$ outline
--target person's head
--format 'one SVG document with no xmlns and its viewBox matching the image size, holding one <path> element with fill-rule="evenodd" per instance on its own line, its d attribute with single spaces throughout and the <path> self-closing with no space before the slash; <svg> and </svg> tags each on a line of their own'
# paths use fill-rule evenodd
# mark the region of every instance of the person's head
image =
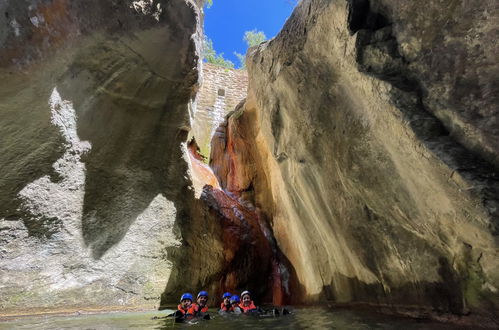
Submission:
<svg viewBox="0 0 499 330">
<path fill-rule="evenodd" d="M 192 303 L 193 298 L 192 294 L 188 293 L 183 293 L 180 299 L 180 303 L 182 307 L 182 308 L 187 309 Z"/>
<path fill-rule="evenodd" d="M 233 305 L 238 305 L 240 303 L 240 299 L 239 296 L 235 295 L 234 294 L 231 298 L 230 296 L 230 304 Z"/>
<path fill-rule="evenodd" d="M 225 292 L 222 297 L 223 301 L 224 304 L 226 305 L 230 305 L 230 300 L 232 296 L 231 293 L 227 292 Z"/>
<path fill-rule="evenodd" d="M 241 295 L 241 299 L 244 306 L 249 306 L 251 303 L 251 295 L 249 291 L 243 291 Z"/>
<path fill-rule="evenodd" d="M 197 296 L 197 301 L 200 306 L 206 306 L 208 298 L 208 293 L 205 291 L 200 291 Z"/>
</svg>

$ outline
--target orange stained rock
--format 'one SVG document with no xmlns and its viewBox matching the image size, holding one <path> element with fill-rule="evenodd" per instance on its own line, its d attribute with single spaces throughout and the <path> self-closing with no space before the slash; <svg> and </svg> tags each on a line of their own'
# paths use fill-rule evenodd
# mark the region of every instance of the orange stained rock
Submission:
<svg viewBox="0 0 499 330">
<path fill-rule="evenodd" d="M 266 217 L 255 205 L 255 200 L 245 200 L 245 192 L 252 190 L 254 186 L 263 187 L 254 181 L 258 178 L 262 179 L 255 164 L 258 156 L 258 152 L 250 141 L 253 134 L 250 118 L 241 108 L 225 120 L 217 129 L 212 141 L 210 163 L 218 179 L 223 190 L 216 190 L 204 189 L 205 200 L 210 199 L 209 205 L 218 212 L 222 221 L 225 261 L 229 263 L 225 272 L 225 276 L 221 281 L 222 287 L 238 287 L 247 285 L 264 288 L 267 293 L 263 299 L 272 300 L 274 305 L 283 305 L 291 301 L 289 284 L 295 279 L 289 280 L 290 275 L 285 258 L 279 253 L 270 227 L 267 222 Z M 260 277 L 255 273 L 265 274 Z"/>
<path fill-rule="evenodd" d="M 278 306 L 283 305 L 287 302 L 284 290 L 283 285 L 281 270 L 281 266 L 279 262 L 274 258 L 272 261 L 272 294 L 273 304 Z"/>
<path fill-rule="evenodd" d="M 60 47 L 69 39 L 78 35 L 78 29 L 77 24 L 71 15 L 70 10 L 71 5 L 69 0 L 53 0 L 34 7 L 28 11 L 28 16 L 18 20 L 21 25 L 24 32 L 28 37 L 31 58 L 35 59 L 42 56 L 45 52 L 52 51 Z M 0 65 L 10 64 L 11 60 L 16 58 L 20 59 L 25 51 L 25 44 L 21 44 L 11 40 L 12 43 L 7 43 L 3 56 L 0 57 Z M 33 20 L 30 23 L 29 19 Z"/>
<path fill-rule="evenodd" d="M 202 156 L 197 152 L 197 148 L 194 141 L 188 144 L 188 152 L 193 183 L 196 191 L 200 192 L 205 185 L 209 185 L 216 189 L 220 189 L 220 185 L 218 181 L 211 168 L 206 164 L 202 160 Z"/>
<path fill-rule="evenodd" d="M 283 283 L 281 270 L 284 266 L 280 263 L 272 245 L 261 225 L 262 220 L 258 209 L 250 209 L 240 203 L 238 199 L 221 190 L 205 187 L 203 191 L 202 199 L 206 201 L 209 206 L 219 214 L 223 230 L 222 234 L 224 245 L 223 253 L 226 265 L 220 284 L 224 288 L 234 288 L 249 285 L 265 287 L 271 289 L 272 294 L 270 298 L 275 305 L 281 305 L 287 303 L 288 299 Z"/>
<path fill-rule="evenodd" d="M 238 283 L 238 275 L 236 271 L 229 272 L 222 280 L 221 286 L 224 288 L 224 291 L 234 292 L 234 289 L 237 287 Z"/>
</svg>

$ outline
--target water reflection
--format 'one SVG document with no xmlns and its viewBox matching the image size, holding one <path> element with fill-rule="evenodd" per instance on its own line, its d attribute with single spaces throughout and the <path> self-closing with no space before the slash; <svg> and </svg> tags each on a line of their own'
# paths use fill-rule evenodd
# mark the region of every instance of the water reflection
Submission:
<svg viewBox="0 0 499 330">
<path fill-rule="evenodd" d="M 251 329 L 255 330 L 262 329 L 343 329 L 349 330 L 370 329 L 410 330 L 429 329 L 460 329 L 456 326 L 433 322 L 391 317 L 370 312 L 366 312 L 343 310 L 336 310 L 332 311 L 325 308 L 314 307 L 312 308 L 300 308 L 292 309 L 293 314 L 283 317 L 269 317 L 265 318 L 248 316 L 220 316 L 215 311 L 211 312 L 213 319 L 208 321 L 200 320 L 184 324 L 175 324 L 172 319 L 154 319 L 155 316 L 163 317 L 172 311 L 162 311 L 100 314 L 96 315 L 62 316 L 27 318 L 0 322 L 0 329 L 93 329 L 97 330 L 104 329 L 151 329 L 160 330 L 177 328 L 184 329 Z"/>
</svg>

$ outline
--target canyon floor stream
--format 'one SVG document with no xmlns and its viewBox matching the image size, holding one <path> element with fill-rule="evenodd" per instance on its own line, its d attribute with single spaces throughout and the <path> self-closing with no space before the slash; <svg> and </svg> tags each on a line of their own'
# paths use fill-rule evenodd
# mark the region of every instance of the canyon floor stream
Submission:
<svg viewBox="0 0 499 330">
<path fill-rule="evenodd" d="M 174 324 L 171 319 L 152 319 L 156 316 L 165 316 L 169 310 L 162 311 L 115 313 L 83 315 L 49 316 L 27 317 L 0 322 L 0 329 L 117 329 L 153 329 L 157 330 L 179 328 L 222 329 L 350 329 L 354 330 L 367 329 L 460 329 L 454 325 L 404 318 L 392 317 L 371 312 L 344 310 L 346 309 L 333 310 L 319 307 L 293 308 L 293 314 L 283 317 L 262 318 L 241 316 L 223 317 L 212 312 L 215 316 L 212 320 L 193 322 L 189 324 Z"/>
</svg>

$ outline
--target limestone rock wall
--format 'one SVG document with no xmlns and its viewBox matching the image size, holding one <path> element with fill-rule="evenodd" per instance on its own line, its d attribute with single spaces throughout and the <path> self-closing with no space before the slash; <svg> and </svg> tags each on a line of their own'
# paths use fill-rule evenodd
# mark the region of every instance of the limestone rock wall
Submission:
<svg viewBox="0 0 499 330">
<path fill-rule="evenodd" d="M 499 271 L 497 238 L 499 217 L 499 179 L 497 171 L 497 109 L 495 43 L 491 38 L 497 38 L 497 6 L 489 1 L 413 1 L 367 0 L 351 1 L 303 0 L 277 37 L 250 50 L 248 55 L 249 93 L 243 110 L 232 114 L 227 125 L 237 141 L 246 136 L 244 147 L 232 146 L 213 156 L 221 186 L 252 194 L 256 206 L 271 217 L 272 229 L 280 248 L 293 266 L 304 292 L 303 301 L 329 300 L 338 303 L 369 303 L 394 309 L 481 314 L 492 320 L 498 309 Z"/>
<path fill-rule="evenodd" d="M 498 168 L 499 160 L 499 125 L 499 81 L 495 78 L 498 74 L 497 54 L 499 47 L 497 43 L 499 11 L 497 4 L 490 1 L 480 1 L 472 4 L 466 1 L 447 2 L 429 1 L 424 4 L 416 2 L 404 3 L 391 0 L 370 1 L 369 9 L 365 10 L 367 1 L 351 1 L 351 18 L 349 25 L 351 31 L 366 30 L 369 36 L 365 40 L 366 33 L 362 32 L 358 42 L 368 44 L 359 49 L 358 58 L 361 68 L 375 75 L 380 74 L 400 87 L 408 86 L 420 96 L 423 107 L 437 117 L 457 142 Z M 394 42 L 386 39 L 380 43 L 373 35 L 380 35 L 380 26 L 373 26 L 368 18 L 363 25 L 357 23 L 362 15 L 384 17 L 392 26 L 397 45 L 396 49 L 390 47 Z M 376 62 L 380 50 L 390 53 L 390 61 L 384 63 Z M 404 76 L 405 81 L 401 82 L 394 78 L 398 73 Z M 387 75 L 388 67 L 391 71 Z"/>
<path fill-rule="evenodd" d="M 186 140 L 189 122 L 188 110 L 197 88 L 199 43 L 202 39 L 201 1 L 179 0 L 111 1 L 23 0 L 0 2 L 0 33 L 0 310 L 5 313 L 27 310 L 157 306 L 166 287 L 176 295 L 190 282 L 195 289 L 216 265 L 216 258 L 209 261 L 212 267 L 191 276 L 183 283 L 175 277 L 185 254 L 193 252 L 188 248 L 180 248 L 191 237 L 187 231 L 193 213 L 202 211 L 188 188 L 187 169 L 180 143 Z M 216 244 L 212 244 L 212 254 L 216 256 Z"/>
</svg>

